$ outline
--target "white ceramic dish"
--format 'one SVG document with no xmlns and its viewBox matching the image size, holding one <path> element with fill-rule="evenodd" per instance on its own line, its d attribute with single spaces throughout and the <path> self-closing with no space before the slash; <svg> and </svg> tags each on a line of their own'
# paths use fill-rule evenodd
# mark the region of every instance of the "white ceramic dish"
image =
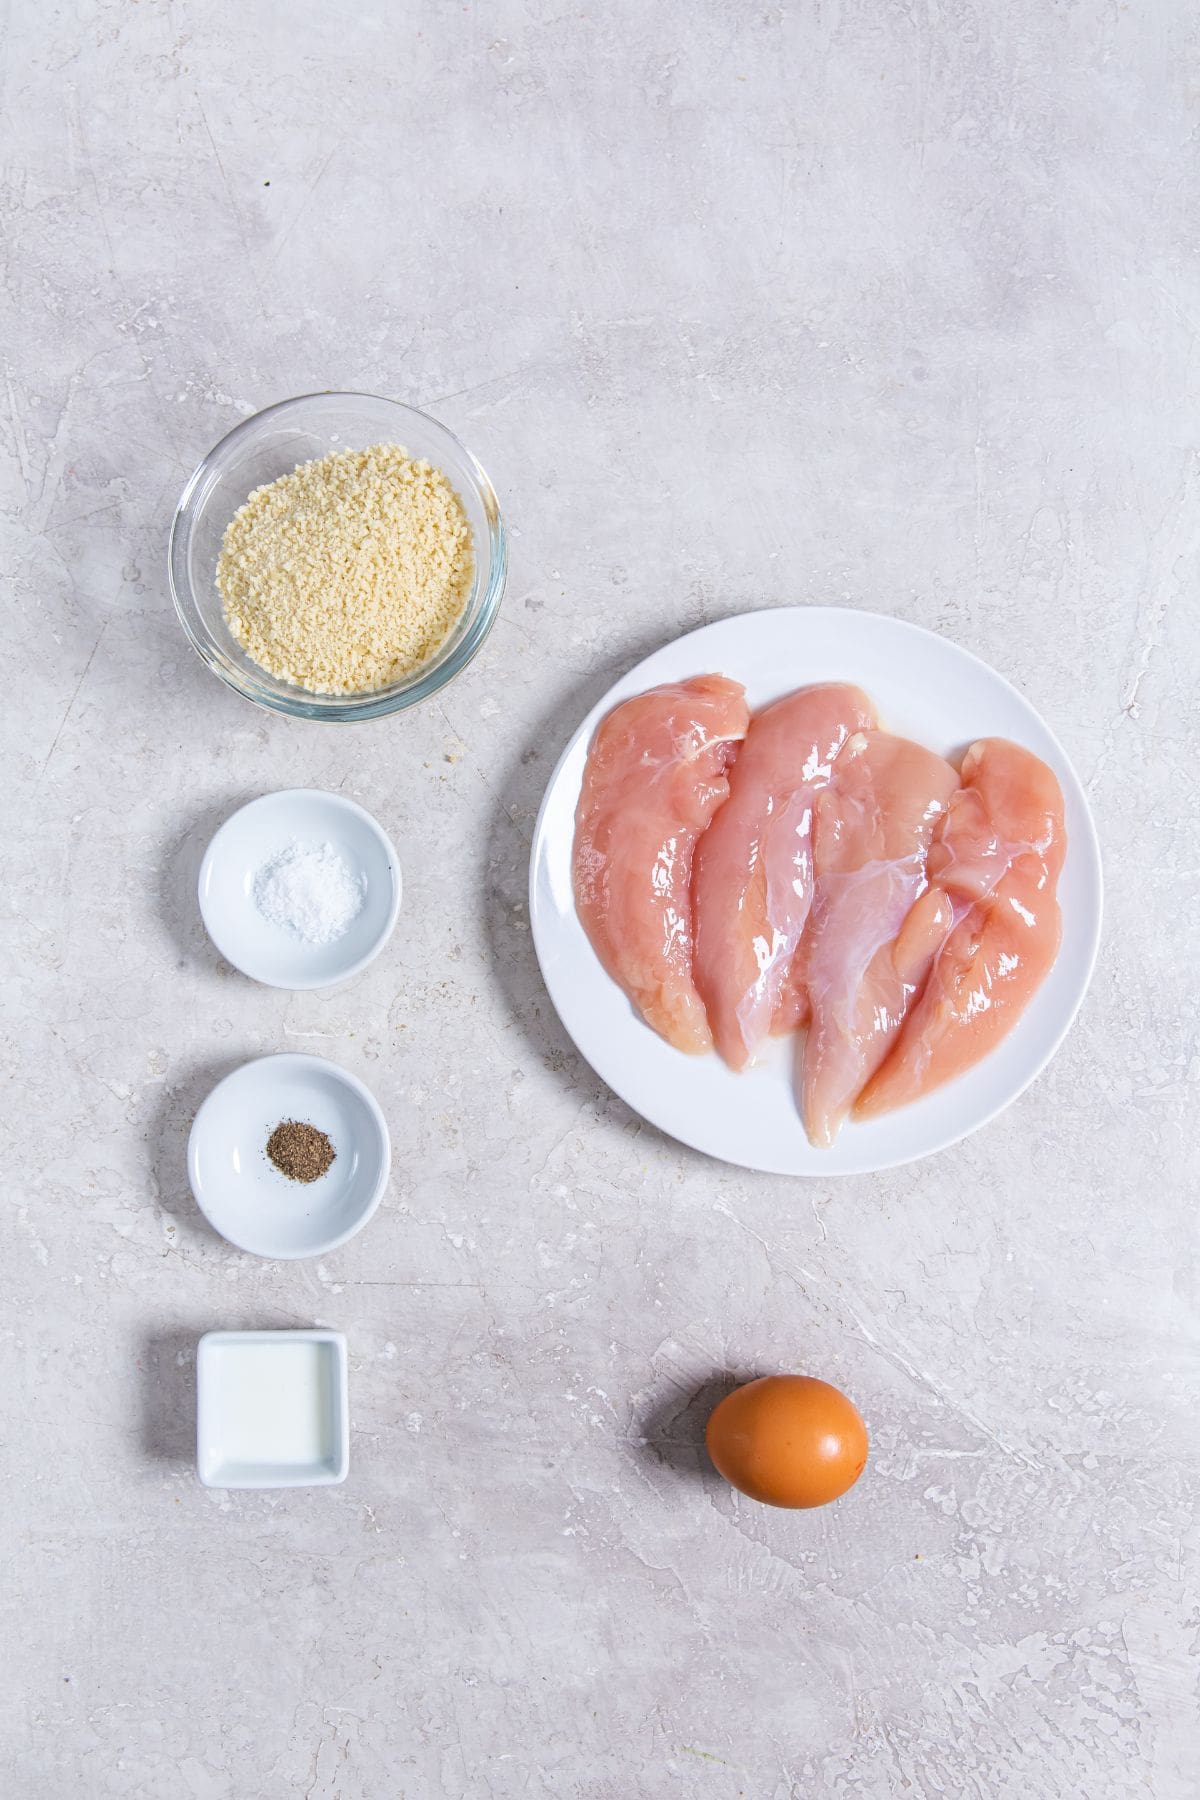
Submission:
<svg viewBox="0 0 1200 1800">
<path fill-rule="evenodd" d="M 371 963 L 393 932 L 400 906 L 402 883 L 398 858 L 389 837 L 365 809 L 343 796 L 320 790 L 283 790 L 252 801 L 231 816 L 213 836 L 203 860 L 198 883 L 200 909 L 208 934 L 221 954 L 240 971 L 263 984 L 294 990 L 321 988 L 347 980 Z M 330 944 L 314 945 L 264 918 L 255 901 L 255 880 L 261 868 L 294 842 L 313 847 L 329 844 L 355 876 L 365 879 L 364 905 L 343 936 Z"/>
<path fill-rule="evenodd" d="M 329 1252 L 355 1235 L 376 1212 L 390 1173 L 390 1139 L 382 1111 L 361 1081 L 333 1063 L 310 1055 L 283 1053 L 248 1062 L 223 1079 L 205 1099 L 194 1120 L 188 1144 L 188 1175 L 196 1202 L 213 1228 L 239 1249 L 267 1258 L 295 1259 Z M 309 1184 L 293 1180 L 278 1170 L 266 1155 L 266 1142 L 277 1124 L 292 1120 L 308 1123 L 330 1136 L 336 1158 L 325 1174 Z"/>
<path fill-rule="evenodd" d="M 988 1122 L 1031 1083 L 1060 1045 L 1083 999 L 1098 951 L 1103 884 L 1097 839 L 1082 788 L 1061 745 L 1029 703 L 997 672 L 949 641 L 897 619 L 843 609 L 803 607 L 749 613 L 693 632 L 651 655 L 615 684 L 579 726 L 551 777 L 533 839 L 530 885 L 531 930 L 545 981 L 563 1024 L 588 1062 L 627 1104 L 668 1134 L 712 1156 L 752 1169 L 806 1176 L 863 1174 L 912 1161 L 946 1147 Z M 1059 888 L 1064 923 L 1062 950 L 1049 976 L 1008 1038 L 975 1068 L 921 1101 L 873 1122 L 846 1124 L 832 1149 L 814 1149 L 805 1137 L 792 1091 L 793 1045 L 775 1040 L 758 1067 L 736 1075 L 714 1054 L 696 1058 L 676 1052 L 643 1023 L 597 960 L 575 911 L 572 875 L 573 821 L 589 745 L 598 721 L 617 703 L 656 684 L 715 671 L 743 681 L 754 709 L 799 686 L 830 679 L 858 683 L 875 699 L 885 726 L 946 754 L 957 754 L 978 737 L 997 734 L 1021 742 L 1054 768 L 1065 797 L 1068 850 Z"/>
<path fill-rule="evenodd" d="M 225 1488 L 272 1488 L 336 1484 L 345 1480 L 349 1465 L 347 1342 L 342 1334 L 327 1330 L 287 1330 L 283 1331 L 213 1331 L 202 1336 L 197 1347 L 197 1473 L 205 1486 Z"/>
</svg>

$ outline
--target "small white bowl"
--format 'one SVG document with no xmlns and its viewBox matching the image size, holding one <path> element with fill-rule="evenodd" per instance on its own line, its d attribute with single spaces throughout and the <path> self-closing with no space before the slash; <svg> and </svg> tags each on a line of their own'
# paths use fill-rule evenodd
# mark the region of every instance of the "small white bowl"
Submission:
<svg viewBox="0 0 1200 1800">
<path fill-rule="evenodd" d="M 336 1484 L 345 1480 L 349 1465 L 347 1340 L 338 1332 L 315 1329 L 272 1331 L 212 1331 L 200 1338 L 197 1350 L 197 1472 L 203 1485 L 222 1488 L 275 1488 Z"/>
<path fill-rule="evenodd" d="M 188 1177 L 198 1206 L 214 1229 L 239 1249 L 270 1259 L 296 1259 L 326 1253 L 352 1238 L 376 1212 L 390 1174 L 390 1133 L 379 1106 L 360 1080 L 331 1062 L 305 1054 L 283 1053 L 248 1062 L 223 1079 L 204 1100 L 193 1122 L 188 1145 Z M 269 1136 L 278 1124 L 292 1120 L 310 1124 L 330 1137 L 336 1156 L 328 1171 L 310 1184 L 294 1180 L 278 1170 L 265 1153 Z"/>
<path fill-rule="evenodd" d="M 199 905 L 207 932 L 222 956 L 241 972 L 266 985 L 295 990 L 322 988 L 347 980 L 368 965 L 381 950 L 395 926 L 402 894 L 401 871 L 393 844 L 375 819 L 361 806 L 339 794 L 305 788 L 267 794 L 239 809 L 218 829 L 207 849 L 199 875 Z M 313 944 L 264 917 L 255 900 L 255 881 L 261 869 L 294 842 L 317 848 L 328 843 L 366 887 L 363 907 L 342 937 L 329 944 Z"/>
</svg>

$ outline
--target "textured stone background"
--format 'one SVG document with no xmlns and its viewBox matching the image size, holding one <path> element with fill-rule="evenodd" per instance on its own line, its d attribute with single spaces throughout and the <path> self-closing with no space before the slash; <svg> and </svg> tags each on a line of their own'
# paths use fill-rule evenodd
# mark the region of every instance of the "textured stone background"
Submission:
<svg viewBox="0 0 1200 1800">
<path fill-rule="evenodd" d="M 7 591 L 3 1274 L 3 1793 L 12 1799 L 344 1800 L 976 1796 L 1192 1799 L 1198 1762 L 1196 949 L 1197 15 L 1188 1 L 1008 0 L 399 5 L 14 2 L 5 9 L 3 562 Z M 746 607 L 810 599 L 888 610 L 946 632 L 1011 675 L 1061 734 L 1089 787 L 1108 856 L 1107 941 L 1083 1018 L 1048 1074 L 1000 1121 L 937 1160 L 876 1179 L 804 1184 L 717 1167 L 662 1140 L 601 1088 L 547 1012 L 523 905 L 530 824 L 562 739 L 618 671 L 683 629 Z M 257 715 L 187 651 L 164 586 L 172 505 L 196 458 L 246 412 L 322 384 L 387 392 L 434 410 L 475 447 L 499 488 L 514 538 L 510 596 L 486 652 L 439 706 L 361 729 L 317 728 Z M 184 1181 L 185 1132 L 213 1078 L 250 1055 L 286 1046 L 327 1052 L 367 1078 L 394 1125 L 396 1180 L 372 1229 L 320 1264 L 276 1267 L 238 1255 L 204 1231 Z M 218 820 L 252 794 L 303 783 L 344 788 L 396 835 L 407 905 L 391 950 L 346 992 L 290 996 L 255 987 L 217 960 L 192 897 L 199 852 Z M 342 1490 L 244 1497 L 202 1491 L 191 1470 L 193 1344 L 205 1327 L 317 1322 L 343 1327 L 352 1342 L 353 1471 Z M 874 1433 L 869 1474 L 835 1509 L 790 1517 L 738 1501 L 697 1452 L 707 1398 L 724 1377 L 772 1367 L 818 1370 L 855 1395 Z"/>
</svg>

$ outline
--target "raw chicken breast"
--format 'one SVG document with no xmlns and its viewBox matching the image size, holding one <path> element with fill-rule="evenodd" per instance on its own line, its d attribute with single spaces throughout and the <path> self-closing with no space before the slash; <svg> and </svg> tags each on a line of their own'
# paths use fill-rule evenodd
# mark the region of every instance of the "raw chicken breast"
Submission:
<svg viewBox="0 0 1200 1800">
<path fill-rule="evenodd" d="M 799 1098 L 806 1131 L 815 1146 L 830 1146 L 858 1094 L 883 1061 L 951 923 L 953 910 L 945 893 L 928 890 L 927 861 L 934 834 L 960 781 L 954 767 L 927 748 L 879 730 L 853 735 L 835 763 L 830 784 L 817 798 L 814 834 L 815 896 L 807 934 L 796 964 L 807 990 L 812 1015 L 798 1063 Z"/>
<path fill-rule="evenodd" d="M 600 724 L 589 752 L 576 817 L 574 880 L 578 913 L 599 959 L 655 1031 L 680 1050 L 697 1053 L 711 1048 L 712 1036 L 692 975 L 693 928 L 691 882 L 695 842 L 729 792 L 726 769 L 747 729 L 748 713 L 743 686 L 720 675 L 707 675 L 653 689 L 619 705 Z"/>
<path fill-rule="evenodd" d="M 719 1052 L 734 1070 L 746 1067 L 770 1031 L 812 900 L 812 824 L 814 799 L 829 778 L 833 760 L 851 733 L 875 722 L 871 701 L 857 688 L 840 684 L 821 684 L 790 694 L 755 716 L 730 774 L 730 795 L 697 846 L 693 883 L 696 930 L 694 974 Z"/>
<path fill-rule="evenodd" d="M 859 1098 L 855 1116 L 872 1117 L 924 1095 L 974 1065 L 1007 1036 L 1055 961 L 1062 928 L 1055 889 L 1066 851 L 1062 793 L 1054 773 L 1032 753 L 1006 740 L 989 738 L 972 745 L 962 764 L 962 789 L 954 796 L 928 861 L 931 882 L 953 905 L 954 924 L 934 958 L 927 984 L 909 1012 L 890 1056 Z"/>
<path fill-rule="evenodd" d="M 786 1035 L 806 1025 L 811 1015 L 803 959 L 797 955 L 792 960 L 773 1019 L 771 1029 L 774 1035 Z"/>
</svg>

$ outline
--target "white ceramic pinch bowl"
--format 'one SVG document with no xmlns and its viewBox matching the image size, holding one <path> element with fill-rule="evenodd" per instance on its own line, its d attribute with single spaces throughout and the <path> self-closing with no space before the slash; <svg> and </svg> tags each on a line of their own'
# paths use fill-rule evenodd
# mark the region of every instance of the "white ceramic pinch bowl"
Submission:
<svg viewBox="0 0 1200 1800">
<path fill-rule="evenodd" d="M 336 1484 L 345 1480 L 349 1465 L 347 1340 L 339 1332 L 317 1330 L 215 1331 L 204 1334 L 197 1347 L 197 1472 L 203 1485 L 222 1488 L 278 1488 Z"/>
<path fill-rule="evenodd" d="M 244 805 L 219 828 L 208 846 L 199 875 L 199 907 L 209 936 L 223 957 L 244 974 L 264 984 L 294 990 L 322 988 L 345 981 L 365 968 L 379 953 L 395 926 L 403 891 L 399 861 L 388 835 L 363 807 L 339 794 L 309 788 L 271 793 Z M 256 883 L 261 871 L 292 844 L 315 849 L 328 844 L 364 888 L 363 906 L 340 939 L 316 945 L 264 916 L 256 902 Z"/>
<path fill-rule="evenodd" d="M 360 1080 L 331 1062 L 310 1055 L 283 1053 L 248 1062 L 223 1079 L 210 1093 L 196 1114 L 188 1142 L 188 1174 L 196 1204 L 214 1229 L 239 1249 L 270 1259 L 296 1259 L 325 1253 L 348 1241 L 371 1219 L 380 1202 L 390 1174 L 390 1137 L 380 1107 Z M 310 1183 L 284 1175 L 267 1157 L 266 1144 L 276 1125 L 290 1120 L 310 1124 L 330 1137 L 336 1157 L 327 1172 Z"/>
</svg>

